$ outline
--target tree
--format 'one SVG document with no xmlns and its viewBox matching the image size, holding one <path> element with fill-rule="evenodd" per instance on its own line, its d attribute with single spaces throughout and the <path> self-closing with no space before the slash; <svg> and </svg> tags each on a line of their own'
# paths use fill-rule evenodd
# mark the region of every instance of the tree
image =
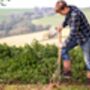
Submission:
<svg viewBox="0 0 90 90">
<path fill-rule="evenodd" d="M 10 0 L 0 0 L 0 5 L 2 6 L 6 6 L 6 2 L 12 1 Z"/>
</svg>

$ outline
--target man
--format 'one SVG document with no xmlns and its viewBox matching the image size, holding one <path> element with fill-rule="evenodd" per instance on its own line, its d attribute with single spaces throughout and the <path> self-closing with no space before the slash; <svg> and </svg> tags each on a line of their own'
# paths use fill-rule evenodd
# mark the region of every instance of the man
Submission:
<svg viewBox="0 0 90 90">
<path fill-rule="evenodd" d="M 55 9 L 56 13 L 66 16 L 65 20 L 62 26 L 61 28 L 61 26 L 57 27 L 57 31 L 60 32 L 61 32 L 62 29 L 68 25 L 70 26 L 71 30 L 69 37 L 67 38 L 64 44 L 63 46 L 62 44 L 62 52 L 61 54 L 63 62 L 64 69 L 63 72 L 64 70 L 63 75 L 66 77 L 70 77 L 71 75 L 71 63 L 70 58 L 68 54 L 69 51 L 75 47 L 75 46 L 80 45 L 81 49 L 82 48 L 84 55 L 84 57 L 87 69 L 87 81 L 90 86 L 90 26 L 85 16 L 77 7 L 73 6 L 68 6 L 66 2 L 64 1 L 58 1 L 56 4 Z"/>
</svg>

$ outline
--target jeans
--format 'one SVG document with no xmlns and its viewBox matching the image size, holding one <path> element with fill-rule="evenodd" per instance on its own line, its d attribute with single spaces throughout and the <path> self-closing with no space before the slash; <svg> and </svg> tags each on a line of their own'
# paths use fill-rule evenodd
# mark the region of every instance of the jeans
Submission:
<svg viewBox="0 0 90 90">
<path fill-rule="evenodd" d="M 68 52 L 72 49 L 78 45 L 78 43 L 76 41 L 72 40 L 70 41 L 65 45 L 62 47 L 62 51 L 61 54 L 62 60 L 66 61 L 64 60 L 70 60 L 70 58 Z M 90 72 L 90 39 L 87 39 L 89 40 L 82 45 L 79 46 L 83 49 L 82 50 L 84 55 L 84 59 L 86 64 L 87 71 L 88 69 Z M 73 42 L 74 42 L 74 43 L 73 44 Z"/>
<path fill-rule="evenodd" d="M 83 49 L 84 58 L 86 65 L 87 68 L 90 72 L 90 38 L 85 44 L 81 45 L 82 51 Z"/>
</svg>

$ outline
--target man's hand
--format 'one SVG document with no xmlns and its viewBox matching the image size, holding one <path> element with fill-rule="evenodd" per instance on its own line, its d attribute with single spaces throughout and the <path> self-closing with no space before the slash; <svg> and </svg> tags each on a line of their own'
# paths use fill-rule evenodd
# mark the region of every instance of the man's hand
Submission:
<svg viewBox="0 0 90 90">
<path fill-rule="evenodd" d="M 61 32 L 63 28 L 61 25 L 58 25 L 56 28 L 56 30 L 57 32 Z"/>
</svg>

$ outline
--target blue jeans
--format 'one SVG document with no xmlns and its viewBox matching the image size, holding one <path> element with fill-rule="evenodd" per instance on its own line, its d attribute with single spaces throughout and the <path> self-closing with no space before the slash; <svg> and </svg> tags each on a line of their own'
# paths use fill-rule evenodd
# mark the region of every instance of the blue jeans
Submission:
<svg viewBox="0 0 90 90">
<path fill-rule="evenodd" d="M 78 42 L 77 44 L 76 40 L 75 40 L 76 41 L 72 40 L 70 41 L 65 45 L 62 47 L 62 49 L 61 56 L 64 61 L 66 60 L 70 60 L 70 58 L 68 52 L 72 49 L 78 45 Z M 84 55 L 84 59 L 86 64 L 87 70 L 89 70 L 90 72 L 90 39 L 88 39 L 88 41 L 82 45 L 79 46 L 83 49 L 82 50 Z M 74 43 L 72 42 L 74 41 Z"/>
</svg>

